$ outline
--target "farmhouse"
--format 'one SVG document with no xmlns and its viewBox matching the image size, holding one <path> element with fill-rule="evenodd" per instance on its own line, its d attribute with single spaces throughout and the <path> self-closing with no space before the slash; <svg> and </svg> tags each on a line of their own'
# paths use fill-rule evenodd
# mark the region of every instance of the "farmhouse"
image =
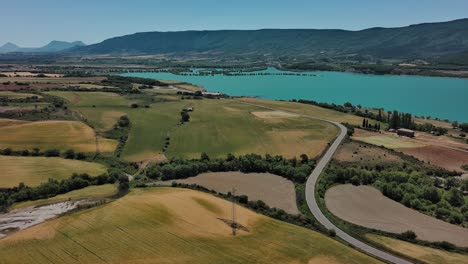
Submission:
<svg viewBox="0 0 468 264">
<path fill-rule="evenodd" d="M 397 129 L 397 134 L 401 136 L 413 137 L 415 136 L 415 132 L 412 130 L 401 128 L 399 129 Z"/>
</svg>

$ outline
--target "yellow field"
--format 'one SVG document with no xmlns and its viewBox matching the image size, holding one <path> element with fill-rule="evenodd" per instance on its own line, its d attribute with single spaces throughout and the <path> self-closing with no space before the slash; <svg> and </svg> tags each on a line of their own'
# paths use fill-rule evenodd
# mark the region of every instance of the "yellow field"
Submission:
<svg viewBox="0 0 468 264">
<path fill-rule="evenodd" d="M 81 122 L 75 121 L 38 121 L 34 122 L 21 123 L 14 125 L 0 126 L 0 148 L 11 148 L 14 150 L 22 150 L 27 149 L 31 150 L 36 147 L 43 151 L 49 149 L 57 149 L 63 151 L 68 149 L 72 149 L 76 151 L 87 152 L 96 152 L 96 140 L 94 130 Z M 113 152 L 117 145 L 117 141 L 98 137 L 99 152 Z"/>
<path fill-rule="evenodd" d="M 293 102 L 275 101 L 253 98 L 242 98 L 238 100 L 247 102 L 288 111 L 309 115 L 315 117 L 322 118 L 330 120 L 339 122 L 348 123 L 359 126 L 362 124 L 362 117 L 357 116 L 336 111 L 330 109 L 322 108 L 317 106 Z M 373 120 L 368 121 L 372 124 L 374 124 Z"/>
<path fill-rule="evenodd" d="M 238 236 L 232 236 L 230 227 L 220 219 L 231 219 L 231 203 L 207 194 L 190 190 L 167 188 L 133 189 L 130 194 L 114 202 L 59 218 L 19 232 L 0 240 L 0 259 L 6 263 L 179 263 L 324 263 L 324 259 L 329 263 L 378 263 L 378 261 L 350 248 L 319 233 L 262 216 L 241 207 L 237 207 L 237 220 L 249 231 L 238 231 Z"/>
<path fill-rule="evenodd" d="M 40 183 L 45 182 L 50 178 L 59 179 L 67 178 L 71 177 L 72 173 L 87 173 L 94 176 L 101 174 L 108 170 L 103 165 L 84 161 L 71 160 L 53 157 L 48 158 L 44 157 L 26 157 L 4 156 L 0 155 L 0 166 L 1 170 L 0 177 L 0 187 L 10 187 L 17 186 L 20 182 L 24 182 L 26 185 L 33 186 L 39 185 Z"/>
<path fill-rule="evenodd" d="M 109 197 L 117 193 L 117 186 L 113 184 L 105 184 L 103 185 L 96 185 L 73 191 L 46 199 L 42 199 L 33 201 L 28 201 L 17 203 L 12 206 L 12 209 L 16 209 L 21 208 L 33 206 L 42 205 L 61 202 L 69 200 L 75 200 L 87 198 L 102 198 Z"/>
<path fill-rule="evenodd" d="M 468 255 L 464 255 L 445 251 L 427 247 L 417 245 L 407 242 L 395 239 L 377 235 L 371 234 L 365 235 L 371 240 L 400 253 L 411 257 L 425 262 L 431 264 L 459 263 L 468 263 Z"/>
</svg>

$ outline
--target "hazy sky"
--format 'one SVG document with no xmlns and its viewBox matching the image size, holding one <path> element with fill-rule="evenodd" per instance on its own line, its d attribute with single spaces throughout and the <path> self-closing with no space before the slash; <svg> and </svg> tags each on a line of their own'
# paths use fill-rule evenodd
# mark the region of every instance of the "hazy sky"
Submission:
<svg viewBox="0 0 468 264">
<path fill-rule="evenodd" d="M 88 44 L 99 42 L 107 38 L 144 31 L 165 31 L 219 29 L 299 28 L 335 28 L 355 30 L 378 26 L 387 27 L 395 27 L 424 22 L 445 21 L 468 17 L 468 0 L 299 0 L 165 0 L 135 0 L 131 1 L 117 0 L 0 0 L 0 45 L 9 41 L 24 47 L 43 46 L 51 40 L 64 40 L 68 41 L 81 40 Z"/>
</svg>

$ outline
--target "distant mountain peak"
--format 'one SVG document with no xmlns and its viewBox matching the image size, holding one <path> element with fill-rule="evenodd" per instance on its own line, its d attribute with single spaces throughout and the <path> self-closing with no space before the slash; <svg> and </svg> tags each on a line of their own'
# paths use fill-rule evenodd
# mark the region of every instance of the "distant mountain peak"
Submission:
<svg viewBox="0 0 468 264">
<path fill-rule="evenodd" d="M 13 43 L 9 42 L 5 43 L 4 45 L 0 47 L 0 53 L 4 53 L 16 51 L 16 50 L 20 49 L 20 47 Z"/>
</svg>

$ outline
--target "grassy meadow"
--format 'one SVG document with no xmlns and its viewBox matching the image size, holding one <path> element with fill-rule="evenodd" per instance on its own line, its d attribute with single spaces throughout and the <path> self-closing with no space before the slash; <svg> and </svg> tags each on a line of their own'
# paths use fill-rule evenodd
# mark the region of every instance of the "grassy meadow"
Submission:
<svg viewBox="0 0 468 264">
<path fill-rule="evenodd" d="M 17 186 L 20 182 L 24 182 L 27 185 L 32 186 L 36 186 L 43 182 L 46 182 L 49 178 L 60 179 L 69 178 L 74 173 L 87 173 L 94 176 L 101 174 L 108 170 L 103 165 L 96 163 L 52 157 L 28 157 L 6 156 L 0 155 L 0 166 L 1 170 L 0 177 L 0 187 L 12 187 Z"/>
<path fill-rule="evenodd" d="M 268 218 L 241 207 L 237 210 L 238 222 L 247 228 L 249 232 L 240 230 L 236 236 L 231 236 L 231 227 L 219 219 L 230 219 L 231 203 L 208 194 L 185 189 L 163 188 L 133 189 L 129 194 L 113 202 L 58 218 L 17 233 L 0 240 L 0 259 L 8 263 L 122 263 L 379 263 L 378 261 L 317 232 Z"/>
<path fill-rule="evenodd" d="M 305 153 L 312 157 L 319 155 L 336 135 L 338 131 L 335 127 L 324 122 L 303 118 L 287 116 L 281 116 L 273 118 L 263 118 L 259 115 L 251 114 L 265 109 L 222 100 L 180 100 L 179 96 L 149 92 L 142 95 L 136 95 L 124 97 L 113 93 L 91 92 L 48 92 L 54 95 L 63 97 L 72 104 L 72 108 L 80 112 L 97 131 L 105 131 L 111 129 L 121 115 L 128 115 L 131 123 L 131 130 L 122 154 L 123 159 L 130 161 L 138 161 L 157 158 L 161 156 L 168 134 L 171 138 L 170 145 L 165 155 L 169 157 L 190 158 L 199 157 L 202 151 L 213 157 L 224 156 L 229 153 L 238 154 L 256 153 L 261 154 L 279 154 L 289 157 L 298 156 Z M 195 112 L 190 112 L 190 121 L 182 125 L 178 125 L 181 110 L 189 106 L 195 108 Z M 141 106 L 137 108 L 129 107 L 133 103 L 137 103 Z M 145 103 L 149 108 L 141 107 Z"/>
</svg>

